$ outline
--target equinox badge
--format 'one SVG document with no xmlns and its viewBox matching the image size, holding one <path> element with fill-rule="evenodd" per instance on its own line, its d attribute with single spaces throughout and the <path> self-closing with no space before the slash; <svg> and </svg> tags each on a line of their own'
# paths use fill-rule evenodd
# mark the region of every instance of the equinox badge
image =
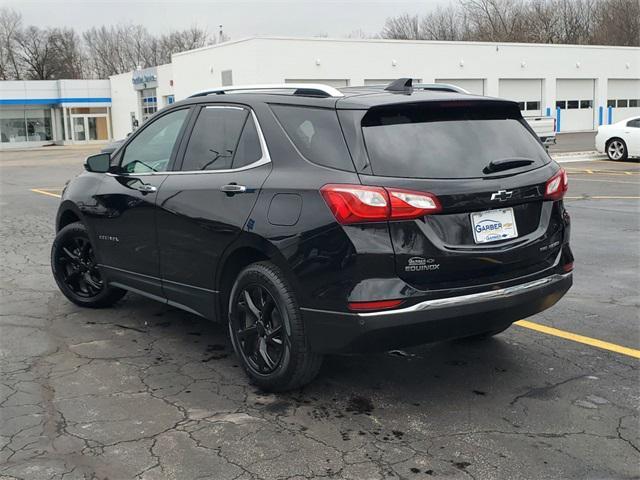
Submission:
<svg viewBox="0 0 640 480">
<path fill-rule="evenodd" d="M 513 191 L 501 190 L 497 191 L 491 195 L 491 200 L 498 200 L 502 202 L 507 200 L 511 198 L 513 194 Z"/>
</svg>

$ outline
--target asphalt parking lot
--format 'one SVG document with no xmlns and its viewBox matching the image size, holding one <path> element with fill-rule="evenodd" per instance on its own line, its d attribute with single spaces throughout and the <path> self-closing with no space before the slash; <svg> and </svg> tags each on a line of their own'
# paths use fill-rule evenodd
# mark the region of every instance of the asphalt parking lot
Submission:
<svg viewBox="0 0 640 480">
<path fill-rule="evenodd" d="M 565 164 L 571 181 L 567 201 L 573 221 L 572 243 L 576 259 L 574 287 L 559 304 L 487 341 L 441 343 L 388 354 L 328 358 L 316 382 L 302 390 L 287 394 L 265 394 L 248 385 L 221 327 L 131 293 L 113 309 L 90 311 L 72 305 L 58 291 L 50 272 L 49 254 L 59 193 L 66 180 L 80 171 L 87 148 L 54 148 L 0 154 L 0 479 L 288 479 L 332 478 L 362 480 L 399 478 L 552 479 L 604 479 L 637 478 L 640 474 L 640 326 L 640 163 L 596 161 Z"/>
</svg>

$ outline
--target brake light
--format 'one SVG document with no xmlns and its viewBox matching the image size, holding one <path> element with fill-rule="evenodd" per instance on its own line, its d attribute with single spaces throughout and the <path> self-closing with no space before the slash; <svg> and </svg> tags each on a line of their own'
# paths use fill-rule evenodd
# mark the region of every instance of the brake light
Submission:
<svg viewBox="0 0 640 480">
<path fill-rule="evenodd" d="M 567 272 L 571 272 L 573 270 L 574 266 L 573 262 L 570 262 L 563 265 L 563 271 L 569 273 Z"/>
<path fill-rule="evenodd" d="M 330 184 L 322 187 L 320 191 L 327 204 L 339 223 L 347 224 L 419 218 L 425 215 L 440 212 L 442 208 L 437 197 L 433 194 L 400 189 L 391 189 L 375 186 L 371 186 L 340 184 Z"/>
<path fill-rule="evenodd" d="M 404 300 L 382 300 L 380 301 L 351 302 L 348 305 L 349 309 L 355 311 L 363 311 L 382 310 L 396 307 L 400 305 Z"/>
<path fill-rule="evenodd" d="M 391 206 L 391 212 L 390 219 L 405 219 L 418 218 L 428 214 L 436 213 L 441 211 L 441 206 L 437 197 L 431 193 L 415 192 L 406 190 L 392 189 L 386 189 L 389 195 Z"/>
<path fill-rule="evenodd" d="M 568 178 L 567 174 L 565 170 L 561 168 L 557 173 L 546 182 L 545 189 L 544 198 L 550 200 L 561 200 L 568 189 Z"/>
<path fill-rule="evenodd" d="M 325 185 L 320 190 L 323 197 L 339 223 L 344 224 L 349 224 L 363 222 L 367 222 L 384 221 L 388 219 L 389 213 L 389 205 L 387 192 L 381 187 L 369 187 L 358 185 Z"/>
</svg>

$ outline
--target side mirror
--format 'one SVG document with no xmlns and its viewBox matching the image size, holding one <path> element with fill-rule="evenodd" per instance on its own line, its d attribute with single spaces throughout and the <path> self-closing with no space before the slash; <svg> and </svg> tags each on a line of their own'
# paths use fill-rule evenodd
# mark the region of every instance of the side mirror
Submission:
<svg viewBox="0 0 640 480">
<path fill-rule="evenodd" d="M 98 154 L 92 155 L 87 158 L 84 166 L 87 171 L 95 173 L 107 173 L 110 169 L 110 153 L 100 153 Z"/>
</svg>

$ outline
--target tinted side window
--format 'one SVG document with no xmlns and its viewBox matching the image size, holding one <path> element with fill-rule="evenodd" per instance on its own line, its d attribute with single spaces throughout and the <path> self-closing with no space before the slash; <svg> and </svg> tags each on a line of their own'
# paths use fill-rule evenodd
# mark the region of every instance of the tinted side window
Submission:
<svg viewBox="0 0 640 480">
<path fill-rule="evenodd" d="M 121 168 L 128 173 L 141 173 L 157 171 L 166 171 L 169 163 L 174 146 L 188 113 L 189 109 L 182 109 L 170 113 L 154 120 L 127 145 L 121 163 Z"/>
<path fill-rule="evenodd" d="M 255 122 L 250 114 L 247 119 L 237 147 L 232 166 L 234 168 L 239 168 L 253 163 L 259 160 L 262 156 L 262 152 L 259 138 Z"/>
<path fill-rule="evenodd" d="M 212 170 L 230 169 L 241 132 L 248 115 L 248 110 L 236 107 L 205 107 L 200 111 L 187 145 L 182 166 L 182 171 Z"/>
<path fill-rule="evenodd" d="M 627 127 L 640 128 L 640 119 L 634 119 L 627 122 Z"/>
<path fill-rule="evenodd" d="M 305 158 L 314 163 L 328 167 L 344 170 L 354 171 L 354 166 L 346 146 L 337 115 L 336 110 L 304 107 L 273 105 L 271 107 L 290 139 Z"/>
</svg>

